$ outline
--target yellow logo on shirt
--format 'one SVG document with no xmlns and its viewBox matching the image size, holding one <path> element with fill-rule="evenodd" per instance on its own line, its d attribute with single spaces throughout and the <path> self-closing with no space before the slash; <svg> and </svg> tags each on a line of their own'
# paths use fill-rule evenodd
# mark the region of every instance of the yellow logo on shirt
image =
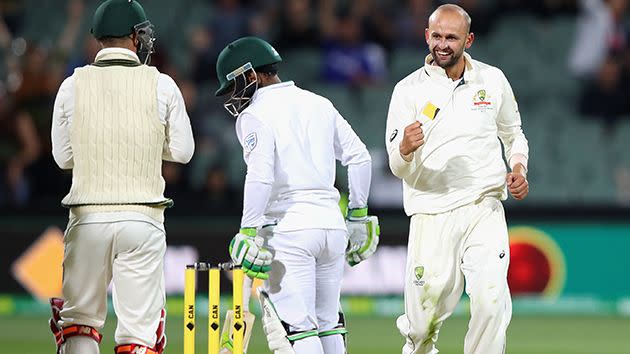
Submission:
<svg viewBox="0 0 630 354">
<path fill-rule="evenodd" d="M 427 117 L 432 120 L 435 118 L 440 109 L 436 106 L 430 102 L 427 102 L 424 106 L 421 112 L 421 114 Z"/>
</svg>

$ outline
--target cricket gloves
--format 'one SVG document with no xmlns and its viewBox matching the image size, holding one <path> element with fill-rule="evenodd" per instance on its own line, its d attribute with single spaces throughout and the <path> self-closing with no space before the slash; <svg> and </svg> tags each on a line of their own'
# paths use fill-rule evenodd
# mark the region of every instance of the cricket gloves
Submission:
<svg viewBox="0 0 630 354">
<path fill-rule="evenodd" d="M 241 228 L 238 234 L 235 235 L 229 246 L 229 252 L 234 264 L 242 266 L 243 272 L 252 278 L 268 279 L 267 273 L 271 268 L 273 257 L 269 250 L 263 247 L 263 238 L 257 235 L 257 230 L 254 228 Z"/>
<path fill-rule="evenodd" d="M 379 241 L 380 229 L 377 216 L 368 216 L 367 211 L 367 207 L 358 209 L 349 209 L 346 224 L 348 232 L 349 241 L 346 251 L 346 260 L 351 267 L 370 257 L 376 250 Z"/>
</svg>

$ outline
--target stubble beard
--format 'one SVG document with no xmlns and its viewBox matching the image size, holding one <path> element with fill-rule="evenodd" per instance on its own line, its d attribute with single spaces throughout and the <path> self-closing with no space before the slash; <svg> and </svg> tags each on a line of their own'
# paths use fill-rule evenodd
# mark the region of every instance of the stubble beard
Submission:
<svg viewBox="0 0 630 354">
<path fill-rule="evenodd" d="M 438 50 L 436 45 L 431 52 L 434 62 L 440 67 L 444 69 L 447 69 L 452 67 L 455 66 L 463 54 L 463 50 L 459 52 L 460 53 L 451 50 L 451 58 L 444 61 L 440 61 L 439 56 L 437 53 Z"/>
</svg>

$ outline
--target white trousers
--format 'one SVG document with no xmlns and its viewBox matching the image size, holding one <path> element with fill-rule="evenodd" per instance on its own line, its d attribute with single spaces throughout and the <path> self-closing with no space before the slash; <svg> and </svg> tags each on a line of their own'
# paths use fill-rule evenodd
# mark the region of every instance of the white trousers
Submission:
<svg viewBox="0 0 630 354">
<path fill-rule="evenodd" d="M 97 213 L 71 218 L 64 236 L 63 284 L 62 289 L 65 302 L 61 314 L 61 325 L 79 324 L 91 326 L 100 330 L 105 322 L 107 311 L 107 292 L 109 283 L 113 280 L 113 304 L 118 320 L 115 336 L 116 344 L 127 344 L 134 343 L 154 347 L 156 340 L 156 330 L 159 324 L 161 311 L 165 305 L 165 295 L 163 265 L 163 260 L 166 249 L 165 231 L 162 224 L 142 214 L 125 212 L 121 213 Z M 93 354 L 84 348 L 76 353 Z"/>
<path fill-rule="evenodd" d="M 269 278 L 265 283 L 265 288 L 278 313 L 279 317 L 290 326 L 289 331 L 330 330 L 337 326 L 339 319 L 339 300 L 345 260 L 344 256 L 347 243 L 347 234 L 346 230 L 309 229 L 284 233 L 276 232 L 266 239 L 266 245 L 274 256 Z M 339 354 L 344 353 L 343 343 L 340 335 L 336 335 L 329 339 L 338 343 L 323 343 L 317 336 L 294 342 L 294 349 L 297 354 L 309 354 L 316 353 Z M 338 348 L 338 353 L 326 348 Z"/>
<path fill-rule="evenodd" d="M 441 325 L 452 313 L 461 297 L 464 287 L 470 299 L 471 318 L 465 339 L 464 354 L 505 354 L 506 333 L 511 317 L 511 301 L 507 281 L 507 273 L 509 262 L 509 243 L 503 207 L 499 200 L 487 197 L 481 201 L 442 214 L 416 214 L 411 217 L 405 283 L 405 314 L 398 318 L 397 325 L 406 342 L 402 350 L 403 354 L 437 353 L 436 344 Z"/>
</svg>

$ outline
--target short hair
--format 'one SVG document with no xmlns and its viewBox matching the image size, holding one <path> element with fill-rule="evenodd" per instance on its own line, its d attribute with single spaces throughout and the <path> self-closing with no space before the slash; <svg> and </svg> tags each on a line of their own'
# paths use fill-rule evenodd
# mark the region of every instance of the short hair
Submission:
<svg viewBox="0 0 630 354">
<path fill-rule="evenodd" d="M 103 46 L 110 47 L 118 47 L 124 45 L 127 40 L 131 39 L 131 37 L 129 36 L 123 36 L 121 37 L 103 37 L 98 39 L 98 41 L 102 43 Z"/>
<path fill-rule="evenodd" d="M 277 63 L 273 63 L 271 64 L 265 65 L 255 68 L 255 71 L 269 75 L 276 75 L 278 71 L 278 67 Z"/>
</svg>

